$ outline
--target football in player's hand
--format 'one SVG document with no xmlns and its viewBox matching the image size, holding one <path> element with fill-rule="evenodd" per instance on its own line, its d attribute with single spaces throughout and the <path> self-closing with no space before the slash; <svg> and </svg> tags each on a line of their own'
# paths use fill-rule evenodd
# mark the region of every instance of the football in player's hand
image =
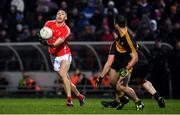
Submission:
<svg viewBox="0 0 180 115">
<path fill-rule="evenodd" d="M 40 31 L 40 36 L 42 39 L 46 39 L 46 40 L 51 38 L 53 34 L 52 30 L 48 27 L 43 27 Z"/>
</svg>

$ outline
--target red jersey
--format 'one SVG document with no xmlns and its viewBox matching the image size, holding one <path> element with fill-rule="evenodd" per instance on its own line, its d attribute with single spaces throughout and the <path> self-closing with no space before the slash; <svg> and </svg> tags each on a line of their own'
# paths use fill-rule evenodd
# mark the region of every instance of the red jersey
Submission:
<svg viewBox="0 0 180 115">
<path fill-rule="evenodd" d="M 49 44 L 53 44 L 58 38 L 60 38 L 64 40 L 63 44 L 62 42 L 58 47 L 49 47 L 48 49 L 49 53 L 53 55 L 54 56 L 61 56 L 66 54 L 70 54 L 71 52 L 70 53 L 70 48 L 68 47 L 68 43 L 67 38 L 70 32 L 70 30 L 68 26 L 64 23 L 60 26 L 58 26 L 56 25 L 56 21 L 54 20 L 50 20 L 52 21 L 47 21 L 45 25 L 47 27 L 51 28 L 53 32 L 53 35 L 48 41 Z"/>
</svg>

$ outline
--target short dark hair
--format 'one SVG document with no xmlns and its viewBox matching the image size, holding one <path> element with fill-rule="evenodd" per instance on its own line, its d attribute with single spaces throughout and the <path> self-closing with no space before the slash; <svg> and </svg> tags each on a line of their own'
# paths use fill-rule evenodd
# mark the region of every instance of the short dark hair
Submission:
<svg viewBox="0 0 180 115">
<path fill-rule="evenodd" d="M 126 19 L 123 15 L 119 15 L 115 17 L 114 22 L 114 23 L 119 25 L 121 27 L 125 27 L 127 23 Z"/>
</svg>

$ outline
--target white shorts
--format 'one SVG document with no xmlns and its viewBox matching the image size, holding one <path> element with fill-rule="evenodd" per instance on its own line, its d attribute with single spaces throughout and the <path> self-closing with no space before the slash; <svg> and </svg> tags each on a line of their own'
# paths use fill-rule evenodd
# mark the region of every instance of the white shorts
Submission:
<svg viewBox="0 0 180 115">
<path fill-rule="evenodd" d="M 52 55 L 50 55 L 50 58 L 53 65 L 54 71 L 59 71 L 60 69 L 60 65 L 62 60 L 66 60 L 70 63 L 68 64 L 71 64 L 72 58 L 71 54 L 67 54 L 62 56 L 56 57 Z"/>
</svg>

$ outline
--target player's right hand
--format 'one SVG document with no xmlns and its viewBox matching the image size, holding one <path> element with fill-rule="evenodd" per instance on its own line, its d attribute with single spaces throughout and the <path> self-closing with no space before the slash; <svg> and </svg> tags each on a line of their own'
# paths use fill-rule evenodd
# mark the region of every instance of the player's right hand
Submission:
<svg viewBox="0 0 180 115">
<path fill-rule="evenodd" d="M 101 84 L 103 77 L 101 77 L 101 76 L 97 78 L 96 81 L 96 87 L 98 87 L 99 88 Z"/>
</svg>

